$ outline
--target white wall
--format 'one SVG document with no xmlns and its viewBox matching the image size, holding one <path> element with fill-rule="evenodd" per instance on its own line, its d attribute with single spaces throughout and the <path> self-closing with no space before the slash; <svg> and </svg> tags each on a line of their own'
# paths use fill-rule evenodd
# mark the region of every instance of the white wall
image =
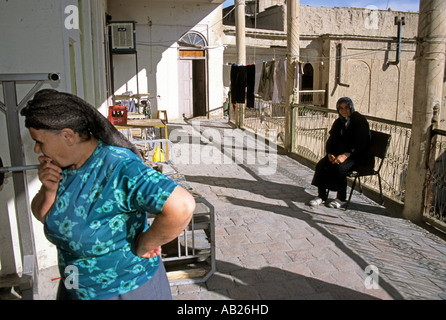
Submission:
<svg viewBox="0 0 446 320">
<path fill-rule="evenodd" d="M 223 59 L 224 53 L 222 25 L 220 22 L 222 18 L 221 6 L 210 14 L 202 21 L 201 20 L 200 25 L 207 25 L 207 29 L 208 48 L 207 52 L 208 56 L 208 73 L 209 81 L 208 85 L 209 103 L 209 110 L 211 111 L 222 107 L 225 99 L 224 95 L 223 74 L 223 66 L 224 62 Z"/>
<path fill-rule="evenodd" d="M 107 101 L 105 86 L 105 59 L 102 27 L 105 14 L 105 0 L 90 1 L 86 0 L 18 0 L 12 1 L 0 0 L 0 27 L 3 31 L 0 36 L 1 43 L 0 50 L 0 74 L 13 73 L 43 73 L 56 72 L 61 74 L 61 81 L 46 83 L 41 88 L 53 88 L 58 90 L 71 92 L 73 81 L 76 81 L 77 94 L 99 107 L 106 113 Z M 18 233 L 15 220 L 14 193 L 11 176 L 0 189 L 0 275 L 20 272 L 21 268 Z M 45 238 L 42 224 L 33 217 L 33 222 L 38 261 L 40 269 L 55 265 L 57 261 L 56 250 Z M 9 150 L 6 121 L 4 113 L 0 111 L 0 155 L 5 166 L 10 166 Z M 33 152 L 34 144 L 22 122 L 21 134 L 26 164 L 36 164 L 38 155 Z M 66 21 L 72 12 L 65 13 L 65 7 L 72 5 L 79 9 L 79 29 L 67 29 L 65 22 L 70 26 L 70 21 Z M 35 171 L 28 171 L 28 194 L 30 201 L 41 187 Z M 35 83 L 17 84 L 19 102 Z M 0 101 L 4 101 L 3 90 L 1 86 Z M 71 71 L 70 64 L 75 67 L 75 75 Z M 70 43 L 73 48 L 70 55 Z"/>
<path fill-rule="evenodd" d="M 178 48 L 176 42 L 185 33 L 192 30 L 200 32 L 206 39 L 210 48 L 207 52 L 208 56 L 209 98 L 209 110 L 215 109 L 222 106 L 223 100 L 222 68 L 223 60 L 223 54 L 220 29 L 221 7 L 216 4 L 173 1 L 145 0 L 135 0 L 130 2 L 123 0 L 108 0 L 108 12 L 114 21 L 136 21 L 136 36 L 138 56 L 139 76 L 139 93 L 150 93 L 152 108 L 152 116 L 158 109 L 167 111 L 169 119 L 180 119 L 178 96 Z M 128 90 L 137 93 L 135 74 L 135 61 L 132 55 L 114 55 L 115 94 L 121 94 Z M 159 96 L 158 102 L 155 96 Z"/>
</svg>

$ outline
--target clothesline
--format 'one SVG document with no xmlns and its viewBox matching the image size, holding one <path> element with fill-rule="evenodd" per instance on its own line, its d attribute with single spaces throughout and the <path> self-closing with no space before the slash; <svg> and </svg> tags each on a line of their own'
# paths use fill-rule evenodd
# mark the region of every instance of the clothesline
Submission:
<svg viewBox="0 0 446 320">
<path fill-rule="evenodd" d="M 291 57 L 300 63 L 322 63 L 331 61 L 335 61 L 341 59 L 345 59 L 349 60 L 351 58 L 357 58 L 372 55 L 380 52 L 389 50 L 388 46 L 384 46 L 379 48 L 368 50 L 365 52 L 357 52 L 349 54 L 345 54 L 340 57 L 338 56 L 321 56 L 301 55 L 297 55 Z M 278 60 L 282 59 L 286 59 L 286 56 L 281 56 Z M 261 60 L 264 62 L 266 60 Z"/>
<path fill-rule="evenodd" d="M 279 103 L 284 101 L 286 93 L 286 58 L 282 58 L 279 60 L 273 60 L 262 62 L 261 68 L 257 68 L 256 64 L 240 65 L 234 64 L 230 65 L 225 65 L 225 69 L 230 67 L 230 74 L 229 83 L 232 103 L 246 103 L 246 108 L 254 108 L 254 95 L 255 93 L 261 97 L 264 101 L 271 101 L 274 103 Z M 224 74 L 228 74 L 228 70 L 224 70 Z"/>
</svg>

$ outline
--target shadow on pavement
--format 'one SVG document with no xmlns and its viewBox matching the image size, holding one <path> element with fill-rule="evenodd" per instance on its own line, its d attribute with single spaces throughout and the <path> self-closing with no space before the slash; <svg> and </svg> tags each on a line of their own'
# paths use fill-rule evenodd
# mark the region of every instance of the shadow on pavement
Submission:
<svg viewBox="0 0 446 320">
<path fill-rule="evenodd" d="M 297 299 L 320 300 L 379 300 L 377 297 L 310 277 L 290 272 L 274 267 L 266 267 L 259 269 L 252 269 L 246 268 L 227 262 L 217 260 L 217 272 L 205 283 L 198 284 L 201 286 L 206 286 L 206 289 L 235 300 L 289 300 Z M 189 296 L 183 297 L 189 299 Z"/>
</svg>

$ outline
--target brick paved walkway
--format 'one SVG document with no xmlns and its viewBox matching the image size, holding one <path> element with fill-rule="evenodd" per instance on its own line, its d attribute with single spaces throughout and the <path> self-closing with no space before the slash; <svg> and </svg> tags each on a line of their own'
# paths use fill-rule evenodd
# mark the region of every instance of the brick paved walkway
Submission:
<svg viewBox="0 0 446 320">
<path fill-rule="evenodd" d="M 216 221 L 216 249 L 217 271 L 206 283 L 180 285 L 172 287 L 174 299 L 446 299 L 446 241 L 418 226 L 408 221 L 394 217 L 383 207 L 356 193 L 348 211 L 327 208 L 323 206 L 312 208 L 305 204 L 318 192 L 310 184 L 314 171 L 283 155 L 278 155 L 276 173 L 272 175 L 260 175 L 258 164 L 239 163 L 221 164 L 209 163 L 176 164 L 191 185 L 197 190 L 215 207 Z M 198 129 L 180 122 L 168 125 L 171 130 L 175 129 L 197 135 L 197 130 L 223 134 L 223 130 L 231 127 L 223 120 L 203 120 Z M 199 144 L 208 147 L 206 154 L 213 150 L 212 157 L 223 159 L 220 147 L 210 147 L 209 140 L 201 136 Z M 369 282 L 377 274 L 379 288 L 372 288 L 377 282 Z M 378 273 L 369 270 L 371 265 L 376 267 Z M 367 290 L 366 284 L 373 285 Z M 249 150 L 250 144 L 243 146 Z"/>
</svg>

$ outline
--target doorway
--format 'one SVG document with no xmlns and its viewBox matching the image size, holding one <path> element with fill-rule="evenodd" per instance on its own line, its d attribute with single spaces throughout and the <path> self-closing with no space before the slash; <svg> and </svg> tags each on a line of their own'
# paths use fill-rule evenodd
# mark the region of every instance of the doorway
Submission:
<svg viewBox="0 0 446 320">
<path fill-rule="evenodd" d="M 202 116 L 206 116 L 207 112 L 207 101 L 206 78 L 206 60 L 204 56 L 206 54 L 201 50 L 195 53 L 189 50 L 180 50 L 179 71 L 179 94 L 180 116 L 188 118 Z M 191 55 L 203 55 L 202 59 Z"/>
<path fill-rule="evenodd" d="M 308 93 L 304 93 L 306 91 L 310 91 L 314 89 L 314 71 L 313 67 L 310 63 L 306 63 L 303 68 L 303 73 L 301 79 L 301 86 L 300 91 L 305 91 L 301 94 L 300 98 L 300 102 L 306 104 L 313 104 L 314 100 L 313 93 L 309 92 Z"/>
<path fill-rule="evenodd" d="M 203 116 L 207 115 L 206 114 L 206 88 L 205 65 L 205 60 L 192 60 L 192 79 L 193 101 L 193 117 Z"/>
<path fill-rule="evenodd" d="M 207 85 L 207 63 L 205 47 L 205 39 L 199 34 L 195 32 L 188 32 L 178 42 L 180 46 L 179 55 L 179 115 L 187 118 L 203 116 L 207 115 L 208 108 Z"/>
<path fill-rule="evenodd" d="M 314 75 L 314 71 L 313 67 L 310 63 L 306 63 L 303 68 L 302 83 L 301 90 L 313 90 Z"/>
</svg>

